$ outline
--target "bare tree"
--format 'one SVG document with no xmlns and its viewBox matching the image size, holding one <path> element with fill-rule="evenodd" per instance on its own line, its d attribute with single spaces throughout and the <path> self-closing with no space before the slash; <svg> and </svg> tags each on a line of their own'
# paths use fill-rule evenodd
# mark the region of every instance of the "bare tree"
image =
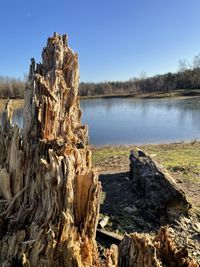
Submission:
<svg viewBox="0 0 200 267">
<path fill-rule="evenodd" d="M 186 59 L 182 59 L 178 61 L 178 72 L 183 72 L 187 70 L 189 65 Z"/>
<path fill-rule="evenodd" d="M 193 62 L 193 69 L 197 69 L 200 68 L 200 53 L 194 57 Z"/>
</svg>

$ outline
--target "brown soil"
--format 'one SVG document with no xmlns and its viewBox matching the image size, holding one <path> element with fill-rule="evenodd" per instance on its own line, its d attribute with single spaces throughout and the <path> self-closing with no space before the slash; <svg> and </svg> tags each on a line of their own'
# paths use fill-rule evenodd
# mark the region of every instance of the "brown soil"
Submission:
<svg viewBox="0 0 200 267">
<path fill-rule="evenodd" d="M 149 216 L 148 210 L 143 209 L 133 190 L 129 175 L 129 162 L 128 155 L 118 155 L 116 152 L 116 156 L 106 157 L 103 159 L 94 161 L 100 172 L 100 179 L 103 189 L 101 211 L 100 218 L 109 215 L 109 222 L 105 229 L 121 234 L 133 232 L 146 232 L 152 234 L 156 233 L 161 226 L 165 225 L 169 225 L 171 230 L 172 236 L 174 236 L 177 245 L 188 248 L 189 256 L 195 258 L 200 264 L 200 183 L 196 182 L 192 180 L 183 178 L 182 173 L 178 171 L 171 173 L 178 185 L 178 187 L 186 193 L 187 198 L 192 205 L 189 214 L 181 216 L 177 219 L 173 215 L 169 218 L 162 217 L 158 218 L 155 212 L 155 216 Z"/>
</svg>

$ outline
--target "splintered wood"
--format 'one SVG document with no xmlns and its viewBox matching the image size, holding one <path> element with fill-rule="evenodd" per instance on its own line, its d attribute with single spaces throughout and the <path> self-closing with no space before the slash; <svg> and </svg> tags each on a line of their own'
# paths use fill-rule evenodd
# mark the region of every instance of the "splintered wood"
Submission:
<svg viewBox="0 0 200 267">
<path fill-rule="evenodd" d="M 119 246 L 119 259 L 118 266 L 124 267 L 128 266 L 135 267 L 165 267 L 163 266 L 172 267 L 198 267 L 199 265 L 193 260 L 189 259 L 186 248 L 177 248 L 170 236 L 169 229 L 168 227 L 162 227 L 156 237 L 151 237 L 147 234 L 140 234 L 136 233 L 128 235 L 126 235 Z"/>
<path fill-rule="evenodd" d="M 29 74 L 29 78 L 25 92 L 24 129 L 20 130 L 17 126 L 12 126 L 12 102 L 8 101 L 3 117 L 3 124 L 0 130 L 0 266 L 9 267 L 13 266 L 42 267 L 113 266 L 166 266 L 188 266 L 192 267 L 197 266 L 194 262 L 189 260 L 186 255 L 175 251 L 172 243 L 168 241 L 166 232 L 161 231 L 154 243 L 144 235 L 133 234 L 124 238 L 119 248 L 114 245 L 107 251 L 104 260 L 100 259 L 97 249 L 97 244 L 95 240 L 98 220 L 101 188 L 96 170 L 92 168 L 91 151 L 88 145 L 88 127 L 81 124 L 81 114 L 78 93 L 79 76 L 78 69 L 78 56 L 68 47 L 66 35 L 61 36 L 55 33 L 53 37 L 48 39 L 47 45 L 42 52 L 42 63 L 38 64 L 32 58 Z"/>
<path fill-rule="evenodd" d="M 18 127 L 11 127 L 12 107 L 9 100 L 4 113 L 3 126 L 0 133 L 1 137 L 0 162 L 0 194 L 1 198 L 0 215 L 0 266 L 16 266 L 20 264 L 24 266 L 71 266 L 98 265 L 97 248 L 95 238 L 98 219 L 100 193 L 101 189 L 96 171 L 92 168 L 91 157 L 91 152 L 88 146 L 88 131 L 87 126 L 81 125 L 81 114 L 78 96 L 79 75 L 78 70 L 78 57 L 67 45 L 66 35 L 62 36 L 56 34 L 48 40 L 47 44 L 42 53 L 42 64 L 36 64 L 33 58 L 30 68 L 29 79 L 26 87 L 25 94 L 24 128 L 22 132 Z"/>
</svg>

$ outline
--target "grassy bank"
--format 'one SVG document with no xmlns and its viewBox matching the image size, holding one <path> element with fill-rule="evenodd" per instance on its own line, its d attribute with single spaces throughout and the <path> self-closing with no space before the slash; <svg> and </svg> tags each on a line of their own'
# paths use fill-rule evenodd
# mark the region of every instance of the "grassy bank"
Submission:
<svg viewBox="0 0 200 267">
<path fill-rule="evenodd" d="M 195 182 L 200 183 L 200 141 L 194 141 L 192 142 L 185 142 L 166 144 L 144 145 L 139 147 L 144 150 L 156 160 L 159 162 L 173 175 L 177 176 L 177 175 L 183 179 L 188 179 Z M 129 162 L 128 158 L 130 149 L 134 146 L 105 146 L 107 147 L 93 148 L 93 161 L 95 165 L 99 167 L 101 171 L 106 172 L 118 170 L 121 171 L 127 170 Z"/>
</svg>

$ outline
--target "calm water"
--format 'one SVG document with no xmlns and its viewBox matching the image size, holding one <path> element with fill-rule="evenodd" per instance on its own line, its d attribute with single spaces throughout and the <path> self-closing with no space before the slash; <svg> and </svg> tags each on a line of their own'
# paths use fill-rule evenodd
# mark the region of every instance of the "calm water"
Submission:
<svg viewBox="0 0 200 267">
<path fill-rule="evenodd" d="M 83 114 L 82 119 L 83 123 L 87 123 L 89 125 L 90 143 L 95 145 L 116 144 L 133 144 L 156 143 L 189 140 L 200 139 L 200 98 L 177 99 L 155 100 L 136 100 L 124 98 L 111 98 L 109 99 L 87 99 L 81 100 L 81 106 Z M 22 119 L 23 109 L 17 109 L 14 113 L 13 122 L 19 124 L 22 128 L 23 122 L 23 117 Z"/>
</svg>

